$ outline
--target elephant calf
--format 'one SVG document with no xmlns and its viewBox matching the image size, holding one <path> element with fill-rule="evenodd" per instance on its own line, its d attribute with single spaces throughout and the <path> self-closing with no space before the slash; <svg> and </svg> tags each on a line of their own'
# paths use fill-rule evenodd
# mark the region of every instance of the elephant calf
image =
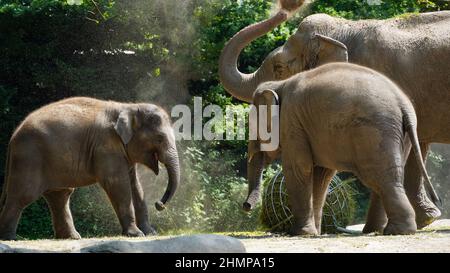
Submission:
<svg viewBox="0 0 450 273">
<path fill-rule="evenodd" d="M 56 238 L 68 238 L 77 239 L 81 237 L 75 229 L 69 206 L 69 198 L 75 188 L 89 185 L 99 182 L 109 197 L 121 224 L 123 234 L 129 236 L 141 236 L 154 232 L 148 221 L 147 209 L 143 196 L 143 192 L 136 175 L 135 163 L 142 163 L 158 174 L 158 160 L 165 165 L 168 173 L 168 186 L 162 199 L 155 204 L 159 211 L 172 197 L 179 183 L 180 177 L 179 163 L 174 134 L 171 125 L 170 118 L 164 110 L 154 104 L 127 104 L 81 97 L 76 97 L 49 104 L 32 113 L 21 123 L 12 136 L 8 147 L 6 177 L 0 201 L 0 239 L 15 239 L 17 226 L 22 210 L 43 195 L 50 208 Z"/>
<path fill-rule="evenodd" d="M 273 81 L 260 84 L 254 94 L 253 101 L 257 108 L 262 105 L 269 106 L 280 104 L 280 151 L 262 151 L 261 146 L 267 141 L 259 140 L 249 141 L 249 195 L 243 209 L 249 210 L 258 199 L 262 171 L 265 165 L 275 159 L 281 150 L 282 163 L 290 205 L 294 219 L 291 233 L 295 235 L 314 235 L 320 233 L 322 210 L 329 182 L 337 170 L 353 172 L 367 186 L 373 191 L 375 198 L 371 203 L 385 208 L 388 220 L 383 234 L 413 234 L 416 230 L 415 213 L 405 193 L 403 185 L 404 165 L 412 147 L 423 177 L 427 180 L 428 188 L 435 203 L 438 198 L 428 178 L 419 147 L 416 129 L 416 114 L 408 97 L 388 78 L 368 68 L 348 63 L 331 63 L 296 75 L 284 81 Z M 275 127 L 269 123 L 268 130 Z M 270 120 L 268 116 L 260 117 Z"/>
</svg>

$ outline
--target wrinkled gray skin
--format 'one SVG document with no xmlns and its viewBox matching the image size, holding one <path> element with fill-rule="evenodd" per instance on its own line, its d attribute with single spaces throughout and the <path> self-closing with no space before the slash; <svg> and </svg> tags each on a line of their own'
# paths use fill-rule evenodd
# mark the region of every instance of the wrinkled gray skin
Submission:
<svg viewBox="0 0 450 273">
<path fill-rule="evenodd" d="M 19 126 L 14 133 L 9 143 L 5 182 L 0 205 L 0 240 L 15 239 L 17 226 L 22 210 L 42 196 L 46 199 L 51 211 L 55 237 L 77 239 L 81 237 L 75 229 L 69 206 L 69 200 L 74 188 L 90 185 L 98 182 L 108 195 L 121 224 L 123 234 L 127 236 L 139 236 L 155 233 L 149 223 L 147 210 L 142 189 L 136 175 L 136 163 L 144 164 L 158 174 L 158 161 L 166 166 L 169 179 L 166 191 L 162 199 L 155 204 L 160 211 L 172 197 L 179 183 L 180 175 L 178 156 L 174 136 L 169 117 L 165 111 L 156 105 L 148 104 L 127 104 L 81 97 L 76 97 L 50 104 L 39 109 L 29 115 Z"/>
<path fill-rule="evenodd" d="M 292 235 L 316 235 L 320 233 L 322 210 L 330 180 L 337 170 L 353 172 L 368 187 L 376 194 L 387 213 L 387 226 L 383 229 L 384 234 L 412 234 L 416 232 L 415 213 L 405 193 L 403 182 L 404 167 L 412 145 L 414 152 L 412 156 L 418 162 L 422 174 L 430 185 L 421 153 L 416 130 L 417 120 L 413 106 L 407 96 L 392 82 L 386 77 L 373 70 L 357 65 L 345 63 L 330 63 L 308 71 L 300 73 L 286 80 L 262 83 L 256 90 L 253 100 L 256 106 L 280 105 L 280 147 L 278 151 L 269 152 L 261 151 L 261 140 L 251 141 L 249 145 L 249 196 L 243 207 L 249 209 L 258 201 L 261 173 L 265 165 L 277 157 L 280 151 L 290 206 L 293 216 Z M 258 117 L 266 119 L 266 115 Z"/>
<path fill-rule="evenodd" d="M 269 54 L 259 69 L 251 74 L 241 73 L 237 68 L 237 60 L 242 49 L 252 41 L 268 32 L 288 18 L 287 12 L 282 10 L 271 18 L 245 28 L 235 35 L 224 48 L 219 63 L 219 71 L 221 82 L 229 93 L 240 100 L 251 102 L 254 91 L 259 84 L 267 81 L 282 80 L 296 73 L 330 62 L 342 61 L 347 58 L 351 62 L 372 68 L 388 76 L 411 98 L 418 117 L 418 132 L 422 153 L 425 159 L 431 143 L 450 143 L 450 76 L 450 11 L 445 11 L 410 15 L 400 18 L 385 20 L 370 20 L 352 21 L 336 18 L 323 14 L 310 15 L 302 21 L 296 33 L 290 37 L 286 43 Z M 416 221 L 419 228 L 426 226 L 440 216 L 440 211 L 428 198 L 424 189 L 419 167 L 414 158 L 409 158 L 406 166 L 405 177 L 405 186 L 408 197 L 416 211 Z M 382 231 L 386 223 L 386 215 L 377 195 L 372 194 L 365 232 Z"/>
</svg>

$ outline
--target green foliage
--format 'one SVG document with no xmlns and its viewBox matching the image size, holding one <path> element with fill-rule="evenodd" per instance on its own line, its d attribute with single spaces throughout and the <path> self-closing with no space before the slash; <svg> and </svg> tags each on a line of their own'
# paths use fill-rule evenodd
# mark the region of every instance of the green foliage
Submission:
<svg viewBox="0 0 450 273">
<path fill-rule="evenodd" d="M 165 211 L 155 215 L 156 219 L 155 223 L 159 230 L 165 233 L 175 230 L 193 230 L 209 232 L 214 231 L 236 231 L 253 230 L 258 228 L 258 211 L 248 214 L 242 212 L 242 204 L 247 192 L 247 187 L 244 178 L 238 175 L 235 164 L 240 161 L 241 157 L 236 157 L 232 151 L 221 151 L 212 149 L 212 144 L 205 142 L 187 142 L 182 145 L 181 149 L 185 149 L 182 155 L 182 167 L 183 187 Z"/>
<path fill-rule="evenodd" d="M 51 216 L 46 204 L 45 200 L 42 198 L 36 202 L 32 204 L 23 211 L 21 219 L 18 226 L 17 233 L 19 239 L 27 239 L 50 238 L 53 236 L 53 231 L 51 223 Z"/>
<path fill-rule="evenodd" d="M 415 13 L 429 11 L 444 10 L 450 8 L 448 1 L 436 0 L 330 0 L 317 0 L 313 2 L 311 9 L 315 13 L 326 13 L 330 15 L 351 19 L 383 19 L 392 17 L 407 13 Z"/>
<path fill-rule="evenodd" d="M 450 200 L 450 149 L 449 145 L 441 144 L 433 144 L 431 148 L 432 150 L 429 152 L 427 162 L 427 171 L 431 178 L 431 181 L 442 200 L 444 200 L 442 206 L 441 210 L 442 214 L 441 218 L 446 218 L 450 217 L 450 203 L 445 200 Z"/>
<path fill-rule="evenodd" d="M 106 194 L 100 186 L 96 185 L 90 186 L 76 189 L 71 198 L 71 210 L 73 215 L 75 227 L 82 237 L 111 236 L 121 234 L 121 228 L 117 218 Z"/>
</svg>

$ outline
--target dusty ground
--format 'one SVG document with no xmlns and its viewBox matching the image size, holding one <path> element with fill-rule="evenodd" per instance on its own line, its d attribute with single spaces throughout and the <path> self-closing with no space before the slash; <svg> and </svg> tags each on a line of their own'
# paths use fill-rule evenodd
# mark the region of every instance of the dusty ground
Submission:
<svg viewBox="0 0 450 273">
<path fill-rule="evenodd" d="M 244 244 L 248 252 L 312 252 L 316 253 L 325 252 L 450 252 L 450 219 L 437 221 L 424 230 L 420 231 L 415 235 L 407 236 L 381 236 L 373 234 L 367 235 L 325 235 L 312 238 L 290 237 L 261 233 L 255 233 L 251 234 L 243 233 L 229 234 L 241 240 Z M 48 250 L 62 252 L 77 252 L 81 248 L 101 241 L 116 240 L 139 241 L 143 240 L 142 238 L 132 239 L 124 237 L 85 239 L 76 241 L 74 240 L 42 240 L 30 241 L 0 242 L 16 248 L 24 248 L 44 251 Z M 167 238 L 171 236 L 160 236 L 154 238 L 148 237 L 144 240 L 151 240 Z M 362 230 L 362 225 L 347 227 L 353 230 Z"/>
<path fill-rule="evenodd" d="M 243 239 L 242 241 L 245 245 L 248 252 L 308 252 L 312 253 L 333 252 L 378 252 L 446 252 L 450 253 L 450 220 L 440 220 L 414 235 L 406 236 L 382 236 L 373 234 L 367 235 L 325 235 L 313 238 L 287 237 L 270 237 L 262 239 L 256 238 Z M 353 230 L 362 230 L 363 225 L 347 227 Z"/>
</svg>

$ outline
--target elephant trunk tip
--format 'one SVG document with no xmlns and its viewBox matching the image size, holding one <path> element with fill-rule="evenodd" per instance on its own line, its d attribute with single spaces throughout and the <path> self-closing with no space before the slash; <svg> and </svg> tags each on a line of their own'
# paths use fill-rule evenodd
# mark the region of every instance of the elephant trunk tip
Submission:
<svg viewBox="0 0 450 273">
<path fill-rule="evenodd" d="M 165 209 L 166 208 L 165 204 L 161 201 L 157 201 L 155 204 L 155 208 L 159 211 L 161 211 Z"/>
<path fill-rule="evenodd" d="M 245 212 L 249 212 L 253 209 L 254 205 L 253 205 L 248 201 L 247 201 L 243 203 L 243 209 Z"/>
</svg>

